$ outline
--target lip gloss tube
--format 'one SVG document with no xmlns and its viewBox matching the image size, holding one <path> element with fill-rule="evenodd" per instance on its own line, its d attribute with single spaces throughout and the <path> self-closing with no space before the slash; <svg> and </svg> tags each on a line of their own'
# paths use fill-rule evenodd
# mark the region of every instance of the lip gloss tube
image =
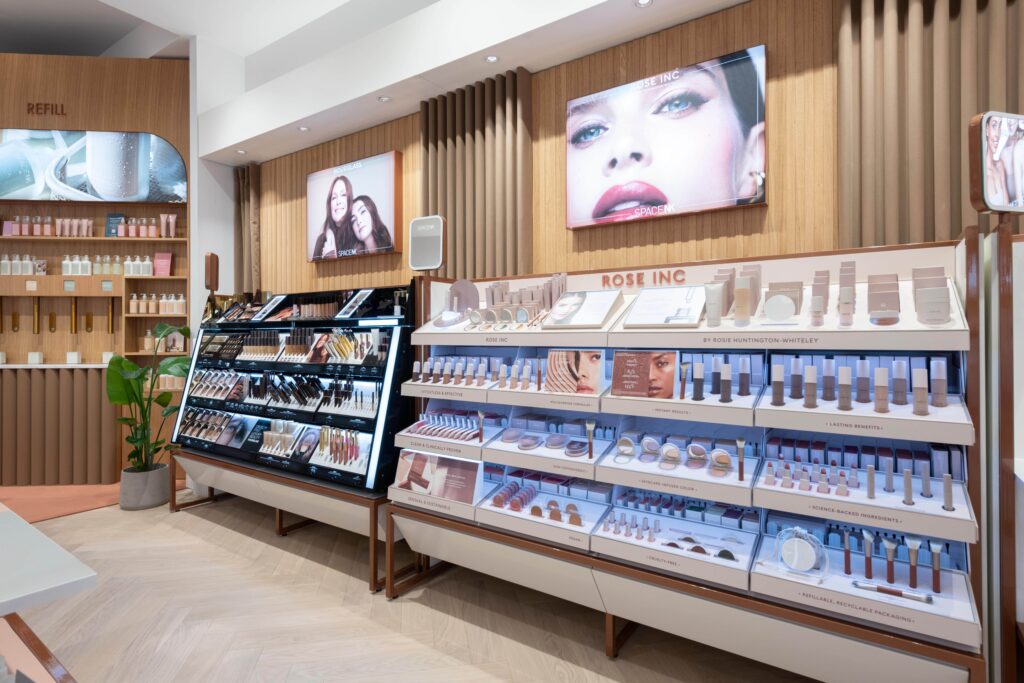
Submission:
<svg viewBox="0 0 1024 683">
<path fill-rule="evenodd" d="M 698 361 L 693 364 L 693 389 L 692 400 L 697 401 L 704 401 L 704 366 L 703 362 Z"/>
<path fill-rule="evenodd" d="M 880 413 L 885 413 L 889 412 L 888 379 L 888 370 L 882 366 L 875 369 L 874 378 L 874 389 L 875 399 L 874 397 L 875 412 Z"/>
<path fill-rule="evenodd" d="M 823 375 L 821 380 L 822 388 L 822 400 L 827 401 L 832 401 L 836 400 L 836 382 L 835 363 L 834 359 L 830 357 L 826 357 L 823 361 L 822 372 Z"/>
<path fill-rule="evenodd" d="M 751 393 L 750 389 L 751 371 L 749 357 L 741 356 L 739 363 L 739 383 L 738 396 L 747 396 Z"/>
<path fill-rule="evenodd" d="M 838 369 L 838 402 L 837 409 L 845 411 L 849 411 L 853 409 L 852 404 L 852 369 L 848 366 L 843 366 Z"/>
<path fill-rule="evenodd" d="M 720 375 L 720 395 L 719 402 L 724 403 L 732 402 L 732 379 L 731 366 L 729 363 L 725 363 L 721 366 Z"/>
<path fill-rule="evenodd" d="M 859 403 L 871 403 L 870 388 L 870 362 L 866 359 L 862 358 L 857 361 L 856 394 L 855 401 Z"/>
<path fill-rule="evenodd" d="M 721 391 L 721 359 L 717 356 L 713 356 L 711 366 L 711 381 L 710 394 L 715 395 L 719 394 Z"/>
<path fill-rule="evenodd" d="M 931 404 L 936 407 L 944 407 L 948 406 L 948 402 L 947 393 L 948 389 L 947 368 L 946 363 L 944 359 L 932 359 L 930 362 L 931 376 Z"/>
<path fill-rule="evenodd" d="M 929 414 L 928 403 L 927 370 L 923 368 L 915 368 L 912 372 L 913 394 L 913 414 L 922 416 Z"/>
<path fill-rule="evenodd" d="M 784 396 L 784 370 L 782 364 L 773 364 L 771 372 L 772 388 L 772 406 L 781 406 L 785 405 Z"/>
<path fill-rule="evenodd" d="M 893 370 L 892 403 L 895 405 L 906 405 L 908 389 L 907 382 L 907 361 L 903 360 L 895 360 L 893 363 Z"/>
<path fill-rule="evenodd" d="M 804 368 L 804 409 L 813 409 L 817 407 L 817 367 L 813 365 L 809 365 Z"/>
<path fill-rule="evenodd" d="M 799 399 L 803 398 L 803 364 L 798 356 L 791 359 L 790 386 L 790 398 L 795 399 Z"/>
</svg>

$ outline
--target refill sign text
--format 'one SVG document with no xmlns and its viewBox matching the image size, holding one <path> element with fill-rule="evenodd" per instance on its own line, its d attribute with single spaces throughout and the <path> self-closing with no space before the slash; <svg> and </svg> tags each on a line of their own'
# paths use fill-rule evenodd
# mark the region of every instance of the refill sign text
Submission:
<svg viewBox="0 0 1024 683">
<path fill-rule="evenodd" d="M 660 286 L 683 285 L 686 281 L 685 269 L 679 268 L 667 269 L 644 270 L 609 273 L 601 275 L 601 288 L 606 289 L 619 289 L 626 290 Z"/>
</svg>

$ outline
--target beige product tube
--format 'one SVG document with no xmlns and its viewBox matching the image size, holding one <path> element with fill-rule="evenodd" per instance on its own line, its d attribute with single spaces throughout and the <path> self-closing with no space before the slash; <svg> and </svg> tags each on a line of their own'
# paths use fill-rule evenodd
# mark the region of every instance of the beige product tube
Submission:
<svg viewBox="0 0 1024 683">
<path fill-rule="evenodd" d="M 916 368 L 912 370 L 913 398 L 913 414 L 921 416 L 929 414 L 928 403 L 927 370 L 924 368 Z"/>
<path fill-rule="evenodd" d="M 903 360 L 895 360 L 893 364 L 892 401 L 893 405 L 906 405 L 908 389 L 907 382 L 907 361 Z"/>
<path fill-rule="evenodd" d="M 837 409 L 845 411 L 849 411 L 853 409 L 852 404 L 852 369 L 848 366 L 843 366 L 838 369 L 838 402 Z"/>
<path fill-rule="evenodd" d="M 931 374 L 931 404 L 936 407 L 944 407 L 948 406 L 948 399 L 947 394 L 948 390 L 947 367 L 946 363 L 944 359 L 932 359 L 930 362 Z"/>
<path fill-rule="evenodd" d="M 874 378 L 874 402 L 875 412 L 880 413 L 889 413 L 888 379 L 888 370 L 882 366 L 875 369 Z"/>
<path fill-rule="evenodd" d="M 804 409 L 810 409 L 817 408 L 817 367 L 813 365 L 808 365 L 804 370 Z"/>
</svg>

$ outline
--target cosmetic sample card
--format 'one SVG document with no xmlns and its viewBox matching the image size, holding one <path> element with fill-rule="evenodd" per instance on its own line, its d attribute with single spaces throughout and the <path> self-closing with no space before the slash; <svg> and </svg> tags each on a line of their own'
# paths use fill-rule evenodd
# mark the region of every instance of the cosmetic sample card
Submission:
<svg viewBox="0 0 1024 683">
<path fill-rule="evenodd" d="M 244 443 L 246 438 L 258 419 L 258 418 L 235 415 L 229 422 L 217 440 L 217 444 L 226 446 L 230 448 L 241 448 Z"/>
<path fill-rule="evenodd" d="M 623 301 L 621 291 L 617 290 L 602 290 L 598 291 L 565 292 L 555 303 L 543 323 L 543 328 L 566 329 L 602 328 L 613 313 L 617 311 Z"/>
<path fill-rule="evenodd" d="M 319 427 L 311 426 L 307 426 L 296 439 L 289 455 L 289 459 L 295 462 L 308 463 L 319 448 L 320 437 L 321 431 Z"/>
<path fill-rule="evenodd" d="M 258 419 L 256 423 L 250 430 L 248 435 L 240 447 L 244 451 L 255 453 L 259 451 L 262 445 L 263 437 L 263 433 L 271 429 L 271 421 L 266 419 Z"/>
<path fill-rule="evenodd" d="M 614 356 L 611 393 L 615 396 L 653 398 L 673 398 L 674 394 L 678 352 L 616 351 Z"/>
<path fill-rule="evenodd" d="M 335 319 L 352 318 L 358 308 L 372 293 L 374 289 L 364 289 L 357 292 L 341 310 L 335 317 Z"/>
<path fill-rule="evenodd" d="M 328 349 L 328 345 L 331 339 L 331 333 L 321 333 L 316 336 L 310 350 L 305 359 L 305 363 L 323 364 L 328 363 L 330 359 L 330 353 Z"/>
<path fill-rule="evenodd" d="M 600 394 L 603 389 L 604 368 L 603 349 L 579 350 L 551 349 L 548 354 L 547 372 L 544 381 L 544 391 L 559 393 L 590 394 L 595 395 Z"/>
<path fill-rule="evenodd" d="M 435 455 L 431 455 L 405 450 L 400 455 L 396 476 L 396 487 L 469 505 L 474 504 L 477 489 L 480 482 L 480 462 L 460 460 Z"/>
<path fill-rule="evenodd" d="M 264 320 L 286 297 L 285 295 L 279 295 L 274 297 L 261 308 L 252 318 L 252 322 L 259 322 Z"/>
<path fill-rule="evenodd" d="M 623 324 L 624 328 L 666 327 L 674 328 L 697 327 L 703 315 L 705 303 L 705 291 L 703 286 L 683 286 L 681 287 L 647 288 L 642 290 L 632 304 Z"/>
</svg>

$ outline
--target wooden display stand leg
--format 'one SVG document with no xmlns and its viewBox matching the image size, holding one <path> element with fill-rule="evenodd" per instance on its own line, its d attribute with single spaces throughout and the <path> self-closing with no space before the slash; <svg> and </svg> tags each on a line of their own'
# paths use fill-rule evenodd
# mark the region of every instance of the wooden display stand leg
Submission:
<svg viewBox="0 0 1024 683">
<path fill-rule="evenodd" d="M 413 562 L 409 565 L 396 572 L 394 564 L 394 527 L 393 508 L 389 505 L 385 513 L 386 521 L 385 559 L 386 583 L 386 596 L 387 600 L 393 600 L 403 592 L 450 567 L 449 563 L 441 562 L 431 567 L 430 557 L 416 552 Z M 408 574 L 413 574 L 400 583 L 395 582 Z"/>
<path fill-rule="evenodd" d="M 631 621 L 626 621 L 620 632 L 616 633 L 616 622 L 618 618 L 614 614 L 605 613 L 605 652 L 606 656 L 613 659 L 617 657 L 622 646 L 625 642 L 636 630 L 637 624 Z"/>
<path fill-rule="evenodd" d="M 304 519 L 289 525 L 284 525 L 284 517 L 285 511 L 275 508 L 275 530 L 278 536 L 284 536 L 293 531 L 309 525 L 317 520 Z"/>
<path fill-rule="evenodd" d="M 214 489 L 210 488 L 210 495 L 196 500 L 183 503 L 178 503 L 177 498 L 177 480 L 175 475 L 177 470 L 177 464 L 172 455 L 169 466 L 171 470 L 169 474 L 169 500 L 168 504 L 169 512 L 173 513 L 188 508 L 217 501 L 226 497 L 231 494 L 225 493 L 215 493 Z"/>
<path fill-rule="evenodd" d="M 369 585 L 371 594 L 378 592 L 386 587 L 387 578 L 390 574 L 387 571 L 384 577 L 379 577 L 379 541 L 378 532 L 380 517 L 380 508 L 386 504 L 383 499 L 372 503 L 369 509 Z M 394 578 L 398 579 L 419 570 L 420 563 L 418 554 L 412 562 L 394 572 Z M 386 543 L 386 553 L 390 558 L 390 549 Z"/>
</svg>

